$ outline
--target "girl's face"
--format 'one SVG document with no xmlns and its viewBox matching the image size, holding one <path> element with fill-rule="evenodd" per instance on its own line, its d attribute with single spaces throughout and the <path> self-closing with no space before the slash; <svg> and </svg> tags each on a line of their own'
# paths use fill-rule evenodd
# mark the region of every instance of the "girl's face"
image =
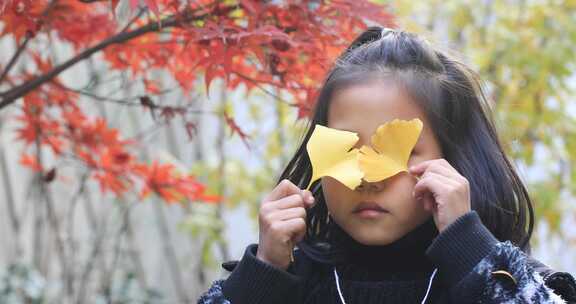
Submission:
<svg viewBox="0 0 576 304">
<path fill-rule="evenodd" d="M 327 207 L 334 221 L 355 240 L 366 245 L 386 245 L 394 242 L 429 219 L 431 213 L 425 210 L 422 203 L 413 197 L 412 192 L 417 179 L 406 172 L 402 172 L 381 181 L 370 183 L 362 180 L 362 186 L 353 191 L 331 177 L 322 177 L 321 182 Z M 390 81 L 381 80 L 366 84 L 349 86 L 334 92 L 328 114 L 328 127 L 357 133 L 359 137 L 356 148 L 366 145 L 371 146 L 370 139 L 380 125 L 396 118 L 406 120 L 418 118 L 423 122 L 423 129 L 408 161 L 408 167 L 423 161 L 442 157 L 441 149 L 432 131 L 424 114 L 413 99 L 399 86 Z M 380 213 L 375 217 L 362 217 L 352 211 L 363 201 L 373 201 L 389 212 Z"/>
</svg>

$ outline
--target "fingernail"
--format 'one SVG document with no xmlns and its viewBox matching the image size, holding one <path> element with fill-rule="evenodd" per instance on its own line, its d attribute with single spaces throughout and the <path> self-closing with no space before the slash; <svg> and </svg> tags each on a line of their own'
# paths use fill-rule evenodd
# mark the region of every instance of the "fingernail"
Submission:
<svg viewBox="0 0 576 304">
<path fill-rule="evenodd" d="M 315 199 L 314 198 L 313 196 L 308 196 L 307 199 L 308 203 L 313 203 Z"/>
</svg>

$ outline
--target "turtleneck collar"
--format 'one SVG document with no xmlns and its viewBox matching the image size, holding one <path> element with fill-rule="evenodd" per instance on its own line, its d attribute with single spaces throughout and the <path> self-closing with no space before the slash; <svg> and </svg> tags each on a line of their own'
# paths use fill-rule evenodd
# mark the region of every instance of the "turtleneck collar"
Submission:
<svg viewBox="0 0 576 304">
<path fill-rule="evenodd" d="M 340 257 L 334 264 L 345 264 L 369 271 L 404 272 L 418 272 L 427 271 L 434 268 L 431 262 L 427 257 L 425 252 L 436 236 L 438 232 L 432 217 L 393 243 L 386 245 L 365 245 L 360 243 L 355 240 L 338 225 L 332 221 L 330 240 L 330 244 L 336 244 Z"/>
</svg>

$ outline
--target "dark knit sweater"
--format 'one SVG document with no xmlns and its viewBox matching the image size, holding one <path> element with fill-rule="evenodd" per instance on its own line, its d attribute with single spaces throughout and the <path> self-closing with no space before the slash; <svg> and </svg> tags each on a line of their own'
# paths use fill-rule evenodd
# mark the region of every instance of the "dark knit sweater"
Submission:
<svg viewBox="0 0 576 304">
<path fill-rule="evenodd" d="M 420 303 L 426 292 L 430 277 L 434 269 L 439 268 L 426 303 L 445 302 L 446 290 L 457 283 L 483 258 L 493 249 L 497 241 L 481 222 L 476 211 L 471 211 L 454 222 L 439 235 L 432 218 L 394 243 L 384 246 L 366 246 L 357 242 L 340 229 L 336 229 L 333 237 L 346 247 L 345 258 L 342 262 L 327 263 L 305 253 L 300 249 L 295 250 L 295 262 L 285 271 L 265 263 L 256 258 L 257 244 L 252 244 L 248 246 L 242 258 L 226 281 L 223 282 L 222 291 L 225 297 L 233 304 L 251 303 L 307 303 L 341 303 L 336 287 L 333 266 L 337 269 L 344 298 L 347 304 L 394 303 Z"/>
<path fill-rule="evenodd" d="M 425 250 L 429 247 L 438 232 L 432 219 L 431 219 L 392 244 L 384 246 L 370 246 L 359 243 L 352 238 L 339 227 L 335 226 L 333 240 L 339 242 L 342 248 L 346 248 L 344 261 L 337 263 L 324 263 L 316 261 L 322 265 L 323 274 L 315 280 L 308 280 L 307 284 L 310 291 L 306 296 L 305 303 L 341 303 L 336 284 L 332 266 L 335 266 L 339 276 L 341 289 L 344 299 L 348 304 L 359 303 L 420 303 L 426 292 L 430 276 L 435 266 L 425 254 Z"/>
</svg>

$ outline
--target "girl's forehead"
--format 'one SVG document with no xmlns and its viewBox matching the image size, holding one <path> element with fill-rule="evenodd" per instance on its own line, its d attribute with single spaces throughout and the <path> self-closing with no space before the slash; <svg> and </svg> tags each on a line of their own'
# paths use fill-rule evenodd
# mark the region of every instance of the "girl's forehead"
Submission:
<svg viewBox="0 0 576 304">
<path fill-rule="evenodd" d="M 338 129 L 351 131 L 366 135 L 370 135 L 382 124 L 397 119 L 410 120 L 414 118 L 422 119 L 425 129 L 427 124 L 426 118 L 422 110 L 416 102 L 405 89 L 393 82 L 384 81 L 375 81 L 365 84 L 352 85 L 335 91 L 330 102 L 328 114 L 328 127 Z"/>
</svg>

